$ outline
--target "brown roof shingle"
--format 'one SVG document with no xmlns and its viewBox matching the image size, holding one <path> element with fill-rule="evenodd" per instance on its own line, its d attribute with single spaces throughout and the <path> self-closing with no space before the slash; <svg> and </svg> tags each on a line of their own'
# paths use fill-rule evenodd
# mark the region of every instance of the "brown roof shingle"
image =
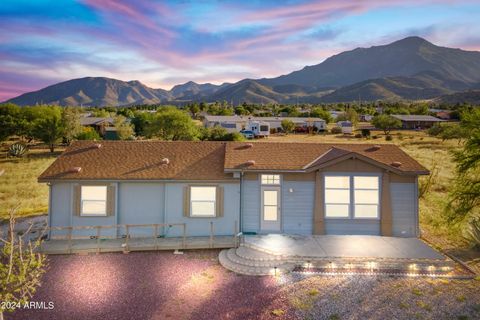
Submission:
<svg viewBox="0 0 480 320">
<path fill-rule="evenodd" d="M 39 181 L 83 179 L 88 180 L 94 179 L 99 180 L 161 180 L 165 179 L 178 180 L 219 180 L 232 179 L 231 174 L 225 174 L 223 169 L 225 148 L 225 142 L 192 142 L 180 141 L 176 142 L 160 141 L 104 141 L 100 142 L 84 141 L 77 141 L 67 148 L 49 168 L 39 176 Z M 72 167 L 82 167 L 79 173 L 67 173 Z M 164 158 L 169 158 L 169 164 L 161 164 Z M 97 143 L 101 144 L 101 148 L 94 148 Z"/>
<path fill-rule="evenodd" d="M 60 180 L 200 180 L 225 180 L 232 179 L 232 175 L 224 172 L 238 169 L 255 170 L 303 171 L 341 159 L 350 155 L 369 158 L 379 165 L 390 168 L 394 171 L 409 174 L 424 174 L 428 172 L 425 168 L 395 145 L 385 144 L 377 148 L 367 144 L 330 144 L 259 142 L 253 143 L 233 142 L 139 141 L 102 141 L 100 149 L 94 146 L 99 142 L 85 141 L 76 141 L 39 177 L 39 181 Z M 399 167 L 392 166 L 392 162 L 401 162 Z M 162 162 L 165 157 L 170 161 L 167 165 Z M 73 172 L 77 167 L 82 169 L 78 172 Z"/>
</svg>

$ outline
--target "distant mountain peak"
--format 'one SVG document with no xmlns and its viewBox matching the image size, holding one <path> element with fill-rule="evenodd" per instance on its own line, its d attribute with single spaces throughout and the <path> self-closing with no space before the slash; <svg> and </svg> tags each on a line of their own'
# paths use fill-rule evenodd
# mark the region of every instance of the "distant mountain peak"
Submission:
<svg viewBox="0 0 480 320">
<path fill-rule="evenodd" d="M 174 86 L 171 90 L 153 89 L 136 80 L 126 82 L 104 77 L 88 77 L 66 81 L 37 91 L 24 94 L 8 101 L 21 105 L 32 105 L 39 103 L 66 105 L 103 106 L 117 106 L 137 104 L 145 104 L 199 102 L 227 101 L 240 104 L 244 102 L 251 103 L 341 102 L 356 101 L 360 99 L 371 101 L 389 99 L 426 99 L 467 89 L 480 82 L 480 52 L 467 51 L 438 46 L 418 36 L 410 36 L 388 44 L 356 49 L 339 53 L 325 60 L 321 64 L 312 65 L 276 78 L 244 79 L 232 84 L 226 83 L 219 85 L 190 81 Z"/>
<path fill-rule="evenodd" d="M 409 47 L 418 47 L 424 45 L 434 46 L 435 45 L 421 37 L 417 36 L 410 36 L 403 39 L 394 42 L 390 45 Z"/>
</svg>

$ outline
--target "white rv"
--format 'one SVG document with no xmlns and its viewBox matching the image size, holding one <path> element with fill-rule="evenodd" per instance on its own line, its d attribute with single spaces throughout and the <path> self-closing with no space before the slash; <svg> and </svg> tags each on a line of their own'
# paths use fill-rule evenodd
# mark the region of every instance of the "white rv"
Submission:
<svg viewBox="0 0 480 320">
<path fill-rule="evenodd" d="M 247 125 L 246 130 L 252 131 L 254 133 L 255 137 L 266 137 L 270 135 L 270 126 L 268 122 L 258 121 L 248 121 Z"/>
</svg>

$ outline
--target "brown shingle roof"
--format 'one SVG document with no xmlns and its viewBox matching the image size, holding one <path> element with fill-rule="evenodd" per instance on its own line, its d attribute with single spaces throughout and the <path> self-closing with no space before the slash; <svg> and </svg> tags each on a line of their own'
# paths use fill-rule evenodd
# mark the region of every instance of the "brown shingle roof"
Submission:
<svg viewBox="0 0 480 320">
<path fill-rule="evenodd" d="M 408 173 L 428 173 L 425 168 L 395 145 L 391 144 L 381 144 L 379 149 L 374 149 L 372 144 L 327 144 L 305 143 L 280 143 L 259 142 L 252 143 L 252 147 L 248 148 L 242 147 L 246 144 L 236 143 L 230 143 L 226 145 L 225 169 L 241 169 L 248 160 L 254 160 L 255 164 L 247 168 L 250 170 L 302 170 L 314 167 L 344 156 L 348 154 L 363 156 L 390 168 L 397 171 Z M 393 162 L 400 162 L 403 164 L 398 168 L 390 165 Z"/>
<path fill-rule="evenodd" d="M 161 180 L 165 179 L 178 180 L 223 180 L 232 178 L 231 174 L 225 174 L 223 170 L 225 142 L 183 142 L 147 141 L 104 141 L 100 142 L 84 141 L 76 141 L 39 177 L 39 181 L 80 179 L 117 180 Z M 79 173 L 67 173 L 72 167 L 82 167 Z M 169 158 L 169 165 L 161 164 L 164 158 Z M 94 148 L 95 143 L 101 143 L 101 148 Z"/>
<path fill-rule="evenodd" d="M 317 166 L 321 166 L 350 156 L 365 157 L 380 165 L 401 173 L 413 173 L 417 174 L 428 173 L 425 168 L 395 145 L 386 144 L 376 148 L 368 144 L 331 144 L 258 142 L 254 143 L 232 142 L 194 142 L 178 141 L 174 142 L 158 141 L 102 141 L 100 149 L 94 146 L 99 142 L 85 141 L 75 142 L 39 177 L 39 181 L 60 180 L 200 180 L 225 180 L 232 179 L 232 175 L 224 172 L 227 170 L 262 170 L 299 171 L 312 170 Z M 401 162 L 399 167 L 392 166 L 392 162 Z M 165 158 L 169 159 L 168 165 L 161 161 Z M 81 168 L 80 172 L 75 172 L 74 168 Z M 252 159 L 254 164 L 246 165 Z"/>
</svg>

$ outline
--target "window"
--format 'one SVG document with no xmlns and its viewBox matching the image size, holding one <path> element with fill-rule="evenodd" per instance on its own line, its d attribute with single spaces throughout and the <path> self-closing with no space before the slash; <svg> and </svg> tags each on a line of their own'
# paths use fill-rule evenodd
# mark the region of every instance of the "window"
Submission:
<svg viewBox="0 0 480 320">
<path fill-rule="evenodd" d="M 265 131 L 269 131 L 269 126 L 267 125 L 260 125 L 260 131 L 265 132 Z"/>
<path fill-rule="evenodd" d="M 329 218 L 379 218 L 379 176 L 325 176 L 325 216 Z"/>
<path fill-rule="evenodd" d="M 212 186 L 192 186 L 190 190 L 190 215 L 193 217 L 214 217 L 216 214 L 216 187 Z"/>
<path fill-rule="evenodd" d="M 350 176 L 325 176 L 325 216 L 333 218 L 348 218 L 350 215 Z"/>
<path fill-rule="evenodd" d="M 261 181 L 262 185 L 280 185 L 280 175 L 261 175 Z"/>
<path fill-rule="evenodd" d="M 278 190 L 264 190 L 263 193 L 264 219 L 266 221 L 277 221 L 278 217 Z"/>
<path fill-rule="evenodd" d="M 92 215 L 92 216 L 99 215 L 107 215 L 107 186 L 81 186 L 81 215 L 87 216 Z"/>
<path fill-rule="evenodd" d="M 379 214 L 379 177 L 375 176 L 354 176 L 354 189 L 355 209 L 354 207 L 355 218 L 378 218 Z"/>
</svg>

